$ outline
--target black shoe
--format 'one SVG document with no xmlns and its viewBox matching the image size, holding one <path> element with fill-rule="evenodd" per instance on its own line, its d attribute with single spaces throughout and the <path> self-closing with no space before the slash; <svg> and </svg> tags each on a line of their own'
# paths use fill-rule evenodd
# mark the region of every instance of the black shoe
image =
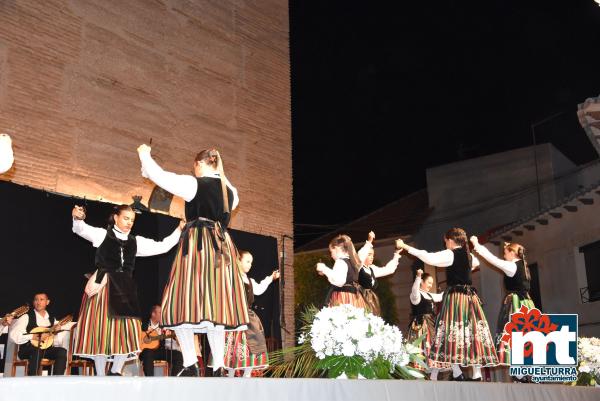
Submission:
<svg viewBox="0 0 600 401">
<path fill-rule="evenodd" d="M 521 378 L 518 378 L 514 376 L 511 376 L 513 383 L 530 383 L 532 382 L 529 376 L 525 376 Z"/>
<path fill-rule="evenodd" d="M 482 377 L 478 377 L 480 378 L 465 378 L 465 381 L 476 382 L 480 382 L 482 381 Z"/>
<path fill-rule="evenodd" d="M 219 368 L 215 370 L 213 370 L 213 377 L 225 377 L 226 375 L 224 369 L 225 368 Z"/>
<path fill-rule="evenodd" d="M 109 371 L 107 375 L 108 376 L 122 376 L 122 374 L 120 373 L 115 373 L 111 371 Z"/>
<path fill-rule="evenodd" d="M 465 375 L 461 373 L 459 376 L 455 377 L 452 374 L 450 381 L 466 381 Z"/>
<path fill-rule="evenodd" d="M 194 364 L 187 367 L 184 367 L 177 375 L 177 376 L 182 377 L 198 377 L 199 375 L 198 364 Z"/>
</svg>

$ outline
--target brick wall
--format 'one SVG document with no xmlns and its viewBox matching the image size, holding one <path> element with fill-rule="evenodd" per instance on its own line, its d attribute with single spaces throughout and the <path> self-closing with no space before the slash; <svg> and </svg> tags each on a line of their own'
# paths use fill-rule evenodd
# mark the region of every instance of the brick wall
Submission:
<svg viewBox="0 0 600 401">
<path fill-rule="evenodd" d="M 234 228 L 277 237 L 292 233 L 292 195 L 288 5 L 286 0 L 127 0 L 46 0 L 42 1 L 0 1 L 0 131 L 12 135 L 15 152 L 15 166 L 2 179 L 38 188 L 113 202 L 131 203 L 131 195 L 139 194 L 148 200 L 153 185 L 140 176 L 136 147 L 152 138 L 154 158 L 166 169 L 180 173 L 189 173 L 195 152 L 210 146 L 221 148 L 227 174 L 240 191 L 241 204 L 232 224 Z M 286 316 L 288 328 L 293 328 L 293 248 L 289 243 L 286 281 Z M 182 201 L 172 204 L 171 215 L 182 214 Z"/>
</svg>

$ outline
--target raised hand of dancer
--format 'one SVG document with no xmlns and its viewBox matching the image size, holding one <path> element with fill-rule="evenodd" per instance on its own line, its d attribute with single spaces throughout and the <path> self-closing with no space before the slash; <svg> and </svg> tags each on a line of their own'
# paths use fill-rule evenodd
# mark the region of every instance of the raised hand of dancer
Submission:
<svg viewBox="0 0 600 401">
<path fill-rule="evenodd" d="M 368 237 L 367 241 L 371 243 L 375 240 L 375 233 L 372 231 L 371 230 L 368 234 Z"/>
<path fill-rule="evenodd" d="M 396 248 L 397 250 L 406 249 L 404 250 L 408 249 L 408 245 L 404 243 L 405 242 L 401 239 L 397 239 L 395 242 Z"/>
<path fill-rule="evenodd" d="M 416 272 L 416 277 L 420 277 L 419 278 L 422 276 L 423 272 L 423 270 L 422 269 L 418 269 Z"/>
<path fill-rule="evenodd" d="M 7 144 L 10 145 L 12 144 L 12 140 L 10 136 L 7 134 L 0 134 L 0 143 L 2 143 L 2 142 Z"/>
<path fill-rule="evenodd" d="M 84 220 L 86 217 L 85 210 L 86 209 L 80 206 L 76 205 L 75 205 L 72 211 L 72 215 L 73 219 L 80 220 Z"/>
<path fill-rule="evenodd" d="M 470 237 L 470 241 L 472 242 L 473 246 L 477 246 L 479 245 L 479 241 L 477 237 L 473 235 L 473 236 Z"/>
<path fill-rule="evenodd" d="M 319 275 L 324 275 L 324 270 L 326 267 L 327 266 L 323 263 L 319 262 L 316 266 L 316 270 Z"/>
<path fill-rule="evenodd" d="M 149 145 L 143 144 L 137 148 L 137 151 L 139 154 L 144 153 L 149 153 L 151 152 L 151 148 Z"/>
<path fill-rule="evenodd" d="M 280 274 L 279 270 L 275 270 L 275 272 L 274 270 L 271 276 L 272 280 L 274 281 L 280 278 Z"/>
</svg>

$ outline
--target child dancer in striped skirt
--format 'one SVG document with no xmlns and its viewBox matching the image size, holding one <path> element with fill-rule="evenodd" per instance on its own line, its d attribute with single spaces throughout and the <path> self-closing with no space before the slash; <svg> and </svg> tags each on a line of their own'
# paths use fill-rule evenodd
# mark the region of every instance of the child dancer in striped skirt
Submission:
<svg viewBox="0 0 600 401">
<path fill-rule="evenodd" d="M 367 240 L 357 253 L 362 264 L 359 274 L 358 281 L 360 286 L 364 288 L 365 297 L 369 303 L 373 305 L 373 314 L 380 316 L 381 314 L 379 300 L 374 290 L 377 286 L 376 278 L 388 276 L 394 274 L 398 266 L 401 256 L 400 254 L 401 250 L 396 250 L 391 260 L 383 267 L 379 267 L 373 264 L 374 260 L 374 253 L 373 242 L 375 239 L 375 232 L 369 232 Z"/>
<path fill-rule="evenodd" d="M 83 296 L 74 343 L 74 355 L 93 359 L 96 367 L 96 375 L 104 376 L 107 361 L 112 361 L 111 375 L 120 375 L 124 363 L 130 359 L 135 359 L 140 351 L 139 342 L 141 330 L 141 317 L 137 295 L 137 288 L 133 279 L 133 274 L 136 257 L 152 256 L 168 252 L 179 240 L 183 223 L 161 242 L 130 234 L 136 215 L 128 204 L 115 207 L 110 219 L 109 227 L 105 229 L 91 226 L 84 222 L 85 213 L 82 207 L 75 206 L 72 212 L 73 222 L 73 232 L 87 240 L 97 249 L 95 259 L 96 272 L 89 279 Z"/>
<path fill-rule="evenodd" d="M 525 249 L 522 245 L 515 243 L 505 243 L 503 249 L 503 260 L 492 254 L 487 248 L 480 244 L 476 235 L 470 238 L 473 245 L 473 249 L 482 257 L 491 264 L 504 272 L 504 288 L 507 294 L 503 302 L 498 318 L 498 322 L 496 334 L 496 344 L 500 365 L 510 366 L 510 349 L 505 343 L 501 341 L 505 325 L 510 319 L 510 315 L 518 311 L 524 304 L 528 309 L 536 308 L 529 294 L 531 276 L 525 258 Z"/>
<path fill-rule="evenodd" d="M 377 307 L 365 297 L 364 290 L 358 282 L 359 278 L 359 274 L 362 264 L 355 250 L 354 246 L 350 237 L 346 235 L 339 235 L 330 242 L 329 247 L 331 255 L 335 262 L 332 268 L 327 267 L 324 263 L 318 263 L 316 269 L 318 273 L 326 276 L 331 285 L 325 304 L 330 307 L 345 304 L 350 304 L 356 307 L 365 309 L 369 312 L 375 312 Z"/>
<path fill-rule="evenodd" d="M 229 377 L 234 377 L 236 370 L 243 370 L 245 377 L 251 377 L 253 370 L 261 370 L 269 367 L 267 349 L 263 326 L 258 315 L 253 311 L 254 296 L 263 294 L 272 282 L 280 277 L 279 271 L 275 270 L 272 274 L 258 283 L 252 278 L 248 278 L 247 274 L 252 267 L 253 257 L 251 253 L 243 250 L 240 254 L 240 261 L 243 272 L 243 278 L 247 296 L 249 308 L 248 312 L 250 320 L 248 326 L 248 330 L 244 331 L 228 332 L 226 336 L 225 345 L 225 356 L 224 365 L 229 374 Z"/>
<path fill-rule="evenodd" d="M 436 320 L 435 339 L 429 357 L 429 363 L 432 368 L 452 368 L 454 380 L 461 381 L 465 379 L 460 367 L 473 366 L 472 380 L 481 380 L 481 366 L 495 366 L 499 363 L 493 339 L 479 298 L 472 284 L 471 275 L 471 270 L 479 265 L 479 261 L 470 254 L 467 236 L 464 230 L 460 228 L 452 228 L 444 236 L 446 250 L 432 253 L 423 250 L 419 250 L 407 245 L 401 240 L 396 241 L 398 246 L 403 248 L 429 265 L 446 268 L 447 287 L 444 293 L 441 310 Z"/>
<path fill-rule="evenodd" d="M 162 323 L 164 327 L 174 330 L 180 344 L 184 362 L 180 376 L 198 376 L 198 368 L 194 340 L 194 333 L 206 333 L 214 360 L 213 371 L 216 376 L 223 375 L 225 331 L 246 330 L 249 322 L 248 306 L 238 253 L 227 230 L 232 212 L 239 202 L 237 191 L 229 182 L 224 173 L 222 160 L 218 151 L 214 149 L 203 150 L 196 156 L 194 164 L 194 176 L 176 174 L 164 171 L 151 157 L 151 147 L 142 145 L 137 149 L 142 165 L 142 174 L 167 191 L 185 200 L 185 212 L 187 221 L 162 299 Z"/>
<path fill-rule="evenodd" d="M 430 291 L 433 284 L 433 277 L 420 269 L 417 270 L 415 280 L 410 294 L 411 310 L 411 321 L 409 325 L 407 336 L 407 342 L 411 343 L 424 336 L 421 346 L 424 355 L 428 359 L 435 336 L 435 312 L 434 303 L 441 302 L 443 294 L 431 293 Z M 430 380 L 437 380 L 438 368 L 432 368 L 430 372 Z M 414 367 L 422 370 L 421 365 L 415 365 Z"/>
</svg>

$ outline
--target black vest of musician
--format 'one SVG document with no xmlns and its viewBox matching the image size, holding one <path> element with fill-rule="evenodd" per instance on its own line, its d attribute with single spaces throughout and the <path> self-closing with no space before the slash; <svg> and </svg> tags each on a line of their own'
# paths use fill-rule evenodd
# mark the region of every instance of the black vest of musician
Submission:
<svg viewBox="0 0 600 401">
<path fill-rule="evenodd" d="M 449 287 L 457 285 L 472 285 L 471 272 L 471 255 L 463 248 L 457 248 L 452 251 L 454 255 L 454 259 L 452 264 L 446 268 L 446 274 L 447 286 Z"/>
<path fill-rule="evenodd" d="M 411 312 L 413 317 L 415 317 L 430 314 L 434 314 L 434 303 L 431 295 L 427 294 L 428 298 L 421 292 L 421 298 L 419 304 L 415 305 L 411 303 Z"/>
<path fill-rule="evenodd" d="M 119 271 L 127 272 L 132 276 L 135 266 L 135 262 L 137 250 L 137 242 L 135 236 L 129 235 L 127 240 L 122 240 L 116 237 L 112 227 L 108 227 L 105 239 L 97 249 L 95 257 L 95 264 L 97 268 L 108 272 Z"/>
<path fill-rule="evenodd" d="M 187 221 L 191 221 L 200 217 L 220 222 L 223 227 L 227 227 L 230 220 L 230 213 L 225 213 L 223 205 L 223 195 L 221 187 L 221 182 L 220 178 L 206 177 L 197 178 L 198 188 L 195 197 L 189 202 L 185 202 L 185 213 Z M 227 186 L 229 208 L 231 211 L 233 204 L 233 191 Z"/>
<path fill-rule="evenodd" d="M 523 260 L 518 260 L 514 262 L 516 263 L 517 269 L 513 277 L 509 277 L 506 275 L 504 275 L 504 285 L 505 289 L 509 292 L 521 293 L 530 291 L 530 280 L 528 280 Z"/>
<path fill-rule="evenodd" d="M 27 314 L 29 318 L 29 320 L 26 328 L 26 332 L 28 333 L 32 330 L 37 327 L 51 327 L 55 321 L 54 316 L 50 314 L 51 313 L 47 311 L 49 320 L 50 322 L 50 326 L 46 326 L 40 325 L 37 324 L 37 316 L 34 309 L 32 307 L 28 312 Z"/>
</svg>

